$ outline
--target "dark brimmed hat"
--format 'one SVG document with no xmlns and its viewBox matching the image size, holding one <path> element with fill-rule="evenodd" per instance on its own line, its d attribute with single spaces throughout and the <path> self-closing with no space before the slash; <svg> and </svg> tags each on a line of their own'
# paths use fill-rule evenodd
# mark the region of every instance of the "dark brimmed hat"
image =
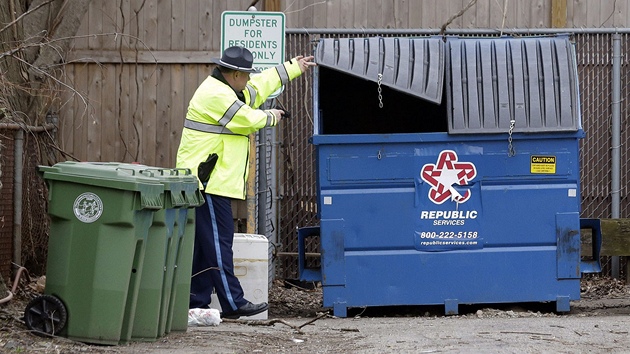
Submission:
<svg viewBox="0 0 630 354">
<path fill-rule="evenodd" d="M 253 55 L 247 48 L 239 46 L 234 46 L 228 48 L 223 51 L 221 58 L 213 58 L 212 62 L 219 65 L 231 69 L 251 73 L 256 73 L 260 72 L 252 67 L 253 61 Z"/>
</svg>

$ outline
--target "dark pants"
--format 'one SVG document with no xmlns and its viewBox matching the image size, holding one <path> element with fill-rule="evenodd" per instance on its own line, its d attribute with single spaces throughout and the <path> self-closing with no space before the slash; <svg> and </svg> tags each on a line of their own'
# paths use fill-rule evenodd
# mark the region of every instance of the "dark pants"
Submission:
<svg viewBox="0 0 630 354">
<path fill-rule="evenodd" d="M 210 302 L 213 288 L 216 292 L 222 311 L 227 312 L 233 311 L 244 305 L 247 301 L 243 298 L 243 291 L 239 281 L 234 274 L 233 255 L 232 249 L 234 234 L 234 228 L 231 204 L 231 199 L 215 195 L 205 194 L 205 203 L 201 206 L 196 208 L 196 222 L 191 287 L 190 308 L 205 308 Z"/>
</svg>

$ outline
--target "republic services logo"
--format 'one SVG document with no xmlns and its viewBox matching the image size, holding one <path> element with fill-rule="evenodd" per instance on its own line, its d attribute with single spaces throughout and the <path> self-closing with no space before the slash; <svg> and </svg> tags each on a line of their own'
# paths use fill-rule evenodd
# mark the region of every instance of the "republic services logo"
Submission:
<svg viewBox="0 0 630 354">
<path fill-rule="evenodd" d="M 477 176 L 476 168 L 474 164 L 467 162 L 459 162 L 457 154 L 451 150 L 445 150 L 440 153 L 436 164 L 425 164 L 421 171 L 421 178 L 431 186 L 429 193 L 429 199 L 436 204 L 441 204 L 450 198 L 457 203 L 461 203 L 465 202 L 471 197 L 471 190 L 466 190 L 463 194 L 457 191 L 454 186 L 464 186 Z"/>
</svg>

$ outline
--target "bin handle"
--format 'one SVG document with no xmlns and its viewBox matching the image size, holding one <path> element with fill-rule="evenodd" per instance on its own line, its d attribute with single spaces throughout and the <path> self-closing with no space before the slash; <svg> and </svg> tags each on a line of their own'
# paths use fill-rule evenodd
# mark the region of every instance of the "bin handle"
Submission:
<svg viewBox="0 0 630 354">
<path fill-rule="evenodd" d="M 152 178 L 153 177 L 153 173 L 156 172 L 161 175 L 164 175 L 165 171 L 171 171 L 167 169 L 154 168 L 150 168 L 142 171 L 143 172 L 145 171 L 151 173 Z"/>
<path fill-rule="evenodd" d="M 132 176 L 135 176 L 136 170 L 134 169 L 121 167 L 117 167 L 116 170 L 119 171 L 117 170 L 129 171 Z M 154 177 L 154 175 L 151 171 L 147 170 L 140 170 L 139 173 L 141 174 L 145 174 L 146 171 L 149 175 L 149 177 Z"/>
<path fill-rule="evenodd" d="M 156 171 L 160 174 L 163 175 L 168 172 L 169 175 L 174 175 L 179 176 L 182 172 L 182 170 L 185 175 L 190 175 L 192 174 L 191 169 L 187 168 L 177 168 L 169 169 L 155 168 L 151 168 L 153 169 L 148 169 L 145 171 Z"/>
<path fill-rule="evenodd" d="M 173 171 L 176 172 L 176 175 L 179 175 L 180 171 L 183 171 L 184 175 L 190 175 L 192 174 L 192 170 L 189 168 L 174 168 Z"/>
</svg>

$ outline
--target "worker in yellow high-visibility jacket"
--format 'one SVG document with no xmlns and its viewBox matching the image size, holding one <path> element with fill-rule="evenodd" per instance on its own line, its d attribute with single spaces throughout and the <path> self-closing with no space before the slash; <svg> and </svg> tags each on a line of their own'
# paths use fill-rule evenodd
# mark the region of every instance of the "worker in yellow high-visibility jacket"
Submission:
<svg viewBox="0 0 630 354">
<path fill-rule="evenodd" d="M 234 228 L 231 204 L 231 199 L 245 199 L 249 156 L 249 135 L 263 128 L 275 126 L 281 121 L 285 112 L 278 109 L 261 110 L 257 108 L 265 102 L 269 96 L 289 81 L 299 76 L 315 64 L 312 56 L 300 56 L 250 77 L 251 73 L 257 72 L 253 67 L 253 55 L 248 49 L 238 46 L 226 48 L 220 59 L 213 60 L 217 65 L 213 72 L 197 89 L 190 102 L 177 155 L 177 168 L 190 168 L 196 174 L 205 193 L 205 203 L 196 209 L 196 222 L 191 287 L 190 308 L 202 308 L 210 305 L 211 293 L 215 290 L 225 318 L 255 315 L 268 309 L 268 303 L 253 304 L 244 298 L 242 288 L 233 271 L 233 247 Z"/>
</svg>

